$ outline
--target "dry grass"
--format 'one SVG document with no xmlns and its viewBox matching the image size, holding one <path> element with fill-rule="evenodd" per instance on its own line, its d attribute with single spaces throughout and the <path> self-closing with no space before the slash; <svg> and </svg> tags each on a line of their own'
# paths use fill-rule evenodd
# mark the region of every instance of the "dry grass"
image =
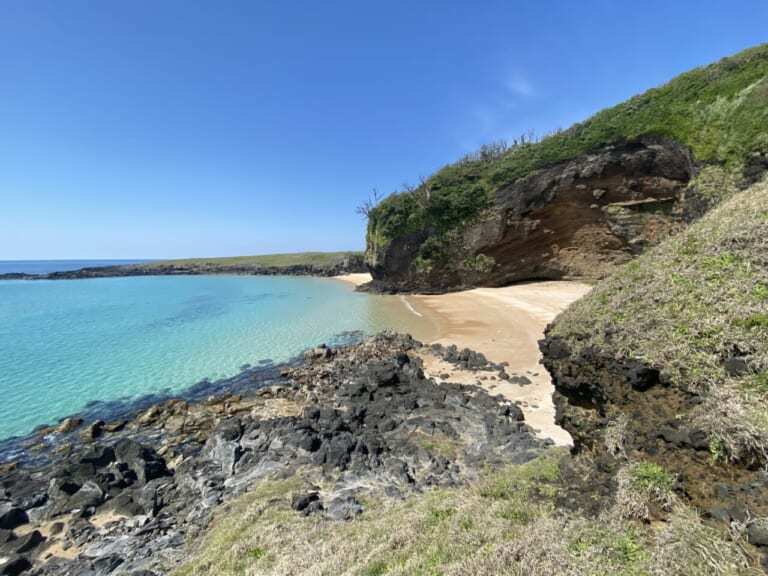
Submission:
<svg viewBox="0 0 768 576">
<path fill-rule="evenodd" d="M 682 506 L 678 505 L 667 523 L 657 537 L 653 553 L 653 561 L 650 573 L 653 576 L 666 576 L 670 574 L 680 574 L 702 576 L 710 576 L 750 574 L 758 575 L 764 573 L 758 568 L 751 567 L 746 555 L 742 551 L 740 542 L 732 540 L 724 545 L 722 532 L 700 522 L 693 511 Z"/>
<path fill-rule="evenodd" d="M 764 181 L 736 194 L 685 231 L 625 266 L 565 312 L 554 325 L 552 334 L 564 337 L 576 353 L 588 346 L 598 346 L 609 354 L 637 358 L 662 369 L 674 385 L 703 394 L 708 400 L 692 417 L 723 447 L 725 457 L 736 459 L 766 459 L 768 443 L 768 413 L 765 408 L 768 397 L 768 182 Z M 746 362 L 746 369 L 735 370 L 727 364 L 732 357 Z"/>
<path fill-rule="evenodd" d="M 419 575 L 424 576 L 582 576 L 637 576 L 655 574 L 752 574 L 747 556 L 725 534 L 702 526 L 696 515 L 675 516 L 661 540 L 647 524 L 621 518 L 615 512 L 596 520 L 557 511 L 554 504 L 559 480 L 559 462 L 567 453 L 553 448 L 548 454 L 526 465 L 485 472 L 481 480 L 469 487 L 435 490 L 400 501 L 366 499 L 366 513 L 348 522 L 332 522 L 315 516 L 304 517 L 290 509 L 291 494 L 302 486 L 299 480 L 265 483 L 227 508 L 190 562 L 176 572 L 176 576 L 230 575 L 343 576 Z M 688 572 L 686 565 L 714 567 L 710 572 Z M 697 534 L 710 549 L 701 553 L 699 541 L 687 534 Z M 661 561 L 666 571 L 655 569 Z"/>
<path fill-rule="evenodd" d="M 623 459 L 627 459 L 626 446 L 626 437 L 629 420 L 628 416 L 624 413 L 620 413 L 607 424 L 604 430 L 604 443 L 607 451 L 612 455 Z"/>
</svg>

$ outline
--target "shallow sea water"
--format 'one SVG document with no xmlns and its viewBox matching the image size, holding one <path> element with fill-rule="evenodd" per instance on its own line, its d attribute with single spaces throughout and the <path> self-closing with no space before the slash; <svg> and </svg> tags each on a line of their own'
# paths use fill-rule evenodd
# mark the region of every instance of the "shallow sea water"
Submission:
<svg viewBox="0 0 768 576">
<path fill-rule="evenodd" d="M 52 423 L 63 417 L 81 410 L 92 401 L 126 400 L 150 394 L 179 392 L 204 379 L 214 380 L 236 375 L 245 364 L 286 361 L 311 346 L 330 341 L 349 330 L 370 333 L 389 328 L 409 332 L 423 338 L 431 329 L 398 298 L 357 293 L 345 283 L 329 279 L 294 277 L 216 276 L 159 276 L 58 281 L 0 281 L 0 438 L 29 433 L 36 426 Z"/>
</svg>

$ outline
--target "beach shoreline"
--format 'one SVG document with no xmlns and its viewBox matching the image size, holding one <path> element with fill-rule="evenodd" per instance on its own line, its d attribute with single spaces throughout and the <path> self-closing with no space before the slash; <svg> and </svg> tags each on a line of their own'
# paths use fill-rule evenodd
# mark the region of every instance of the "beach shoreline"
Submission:
<svg viewBox="0 0 768 576">
<path fill-rule="evenodd" d="M 496 378 L 478 380 L 477 373 L 461 369 L 426 351 L 422 354 L 427 374 L 438 380 L 478 385 L 519 405 L 523 411 L 527 423 L 543 438 L 550 438 L 558 445 L 572 445 L 572 439 L 567 432 L 555 424 L 555 411 L 552 399 L 554 387 L 547 371 L 540 363 L 541 355 L 537 342 L 543 338 L 546 326 L 570 304 L 584 295 L 592 288 L 587 284 L 570 281 L 541 281 L 496 288 L 480 288 L 438 295 L 406 295 L 401 297 L 412 312 L 434 325 L 433 336 L 425 343 L 466 348 L 482 353 L 491 362 L 505 364 L 507 373 L 527 379 L 530 383 L 524 385 Z M 333 278 L 358 286 L 370 281 L 369 274 L 348 274 Z"/>
<path fill-rule="evenodd" d="M 349 273 L 338 275 L 332 276 L 331 279 L 337 280 L 357 287 L 372 281 L 372 276 L 367 272 L 365 273 Z"/>
</svg>

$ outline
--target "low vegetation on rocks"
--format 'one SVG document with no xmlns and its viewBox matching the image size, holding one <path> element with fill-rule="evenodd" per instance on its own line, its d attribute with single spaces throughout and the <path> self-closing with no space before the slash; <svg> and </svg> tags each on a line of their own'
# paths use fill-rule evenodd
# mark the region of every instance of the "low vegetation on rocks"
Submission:
<svg viewBox="0 0 768 576">
<path fill-rule="evenodd" d="M 596 286 L 590 294 L 563 313 L 548 334 L 562 338 L 574 356 L 589 348 L 601 350 L 604 355 L 633 358 L 660 370 L 662 380 L 689 393 L 700 395 L 702 402 L 685 417 L 707 432 L 712 458 L 716 460 L 766 461 L 768 457 L 768 413 L 765 408 L 768 395 L 768 222 L 768 182 L 764 181 L 734 196 L 679 235 L 627 265 L 613 276 Z"/>
<path fill-rule="evenodd" d="M 622 267 L 558 317 L 541 343 L 545 364 L 554 378 L 558 422 L 574 436 L 577 458 L 596 461 L 604 480 L 616 484 L 615 506 L 622 516 L 648 522 L 663 521 L 667 530 L 695 518 L 705 522 L 687 526 L 688 535 L 659 557 L 660 565 L 680 569 L 690 562 L 689 574 L 728 573 L 726 559 L 716 557 L 715 548 L 694 546 L 696 554 L 684 554 L 678 547 L 689 547 L 695 538 L 707 538 L 717 525 L 726 527 L 736 547 L 766 551 L 768 503 L 768 390 L 765 385 L 768 360 L 768 182 L 764 180 L 734 194 L 687 229 Z"/>
<path fill-rule="evenodd" d="M 563 485 L 560 468 L 570 458 L 563 449 L 552 449 L 530 463 L 485 471 L 477 481 L 469 486 L 433 489 L 403 499 L 367 498 L 365 512 L 345 522 L 330 521 L 322 517 L 300 515 L 291 508 L 296 481 L 263 484 L 225 509 L 191 560 L 176 572 L 174 576 L 229 575 L 354 575 L 369 576 L 400 575 L 482 576 L 515 575 L 587 576 L 755 575 L 760 573 L 736 540 L 725 529 L 708 526 L 691 510 L 677 502 L 665 523 L 657 530 L 641 520 L 627 515 L 619 500 L 596 517 L 561 507 L 560 498 Z M 667 477 L 651 466 L 640 467 L 630 474 L 640 491 L 668 490 Z"/>
<path fill-rule="evenodd" d="M 296 275 L 329 276 L 366 271 L 362 252 L 310 252 L 248 256 L 209 258 L 198 258 L 150 261 L 146 263 L 92 267 L 77 270 L 55 272 L 43 275 L 22 273 L 11 273 L 0 275 L 0 279 L 68 279 L 137 276 L 168 275 L 202 275 L 225 274 L 250 275 Z"/>
<path fill-rule="evenodd" d="M 258 268 L 281 268 L 295 266 L 304 266 L 329 267 L 342 264 L 347 261 L 359 258 L 361 253 L 348 251 L 350 252 L 307 252 L 250 256 L 211 258 L 198 258 L 156 261 L 138 266 L 150 269 L 168 266 L 191 267 L 216 267 L 224 269 L 229 268 L 251 267 Z"/>
</svg>

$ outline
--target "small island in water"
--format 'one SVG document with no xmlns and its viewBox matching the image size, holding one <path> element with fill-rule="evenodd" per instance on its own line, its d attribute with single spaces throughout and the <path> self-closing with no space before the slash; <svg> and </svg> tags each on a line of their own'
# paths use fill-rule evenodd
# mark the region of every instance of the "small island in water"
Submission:
<svg viewBox="0 0 768 576">
<path fill-rule="evenodd" d="M 768 45 L 761 45 L 692 71 L 546 138 L 484 147 L 411 187 L 362 206 L 367 225 L 364 252 L 320 252 L 225 258 L 148 261 L 35 273 L 8 270 L 0 278 L 0 575 L 265 575 L 753 575 L 768 571 Z"/>
</svg>

